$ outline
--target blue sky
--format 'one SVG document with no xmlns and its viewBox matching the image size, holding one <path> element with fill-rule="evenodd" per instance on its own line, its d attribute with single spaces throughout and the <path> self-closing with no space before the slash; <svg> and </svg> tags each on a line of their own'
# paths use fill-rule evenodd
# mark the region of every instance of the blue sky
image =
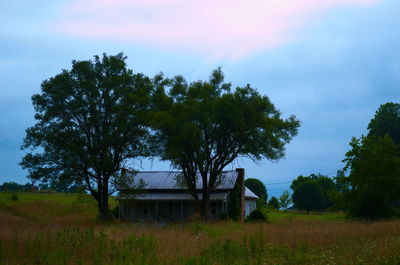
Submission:
<svg viewBox="0 0 400 265">
<path fill-rule="evenodd" d="M 367 1 L 359 0 L 337 0 L 342 4 L 336 5 L 334 1 L 324 0 L 324 7 L 312 0 L 292 0 L 303 5 L 294 10 L 289 0 L 285 6 L 276 7 L 277 15 L 268 10 L 268 3 L 273 4 L 275 0 L 268 0 L 256 14 L 261 18 L 244 24 L 231 16 L 235 11 L 225 14 L 224 21 L 219 21 L 218 15 L 224 6 L 224 1 L 220 1 L 220 7 L 212 9 L 212 3 L 205 6 L 205 10 L 214 10 L 210 15 L 210 21 L 221 24 L 217 31 L 209 34 L 208 30 L 192 21 L 187 22 L 194 32 L 171 22 L 171 15 L 163 17 L 163 10 L 156 11 L 164 20 L 161 27 L 144 17 L 141 25 L 155 29 L 152 36 L 137 29 L 137 20 L 123 19 L 105 31 L 104 27 L 95 34 L 89 33 L 90 25 L 107 24 L 107 20 L 114 17 L 104 17 L 101 10 L 94 9 L 94 14 L 86 15 L 88 4 L 102 3 L 111 4 L 104 0 L 90 0 L 62 1 L 39 0 L 35 1 L 1 1 L 0 6 L 0 135 L 0 183 L 7 181 L 26 182 L 26 174 L 18 164 L 23 154 L 20 149 L 25 129 L 34 124 L 30 95 L 40 92 L 40 83 L 65 68 L 69 68 L 73 59 L 90 59 L 94 55 L 104 53 L 113 54 L 123 51 L 128 57 L 128 66 L 134 70 L 151 76 L 161 71 L 168 76 L 182 74 L 189 80 L 206 79 L 213 68 L 221 66 L 226 75 L 226 80 L 236 85 L 250 84 L 268 96 L 285 117 L 294 114 L 302 121 L 299 133 L 287 147 L 286 158 L 276 163 L 265 161 L 255 164 L 251 161 L 240 159 L 231 167 L 246 167 L 246 176 L 259 178 L 265 183 L 289 182 L 300 174 L 320 173 L 333 175 L 340 168 L 351 137 L 365 134 L 368 123 L 379 105 L 389 101 L 399 102 L 400 96 L 400 15 L 400 2 L 396 0 Z M 119 10 L 129 3 L 128 8 L 143 7 L 143 0 L 119 0 L 112 13 L 117 17 Z M 139 170 L 158 170 L 169 169 L 168 163 L 141 161 Z M 288 188 L 290 183 L 267 186 L 270 194 L 279 195 L 282 190 Z M 174 41 L 159 32 L 169 30 L 178 35 Z M 193 12 L 192 6 L 186 6 L 184 11 Z M 81 25 L 84 30 L 70 31 Z M 248 8 L 250 17 L 256 9 Z M 179 0 L 172 0 L 171 4 L 179 5 Z M 123 29 L 114 34 L 113 28 Z M 243 7 L 243 3 L 238 0 L 237 6 Z M 292 16 L 287 17 L 287 9 Z M 126 37 L 123 33 L 135 37 Z"/>
</svg>

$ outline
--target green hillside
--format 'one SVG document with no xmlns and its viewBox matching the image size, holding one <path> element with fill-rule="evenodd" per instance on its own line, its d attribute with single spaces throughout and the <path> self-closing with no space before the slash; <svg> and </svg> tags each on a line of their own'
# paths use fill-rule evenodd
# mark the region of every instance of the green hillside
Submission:
<svg viewBox="0 0 400 265">
<path fill-rule="evenodd" d="M 52 193 L 28 193 L 22 192 L 14 193 L 0 192 L 0 222 L 4 222 L 9 218 L 13 218 L 20 221 L 29 221 L 40 224 L 52 224 L 75 225 L 89 224 L 97 221 L 97 209 L 96 202 L 90 195 L 84 194 Z M 116 201 L 114 197 L 111 197 L 110 202 L 111 208 L 115 207 Z"/>
</svg>

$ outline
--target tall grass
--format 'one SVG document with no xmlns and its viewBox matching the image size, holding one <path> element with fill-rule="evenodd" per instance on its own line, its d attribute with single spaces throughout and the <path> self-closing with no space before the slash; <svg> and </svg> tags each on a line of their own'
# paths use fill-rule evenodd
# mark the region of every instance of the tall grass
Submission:
<svg viewBox="0 0 400 265">
<path fill-rule="evenodd" d="M 144 224 L 133 224 L 116 221 L 106 224 L 96 221 L 96 208 L 90 198 L 79 198 L 75 195 L 68 195 L 51 200 L 52 196 L 64 196 L 52 194 L 44 194 L 45 199 L 39 195 L 30 195 L 18 194 L 20 198 L 17 202 L 5 197 L 0 198 L 0 264 L 15 265 L 31 264 L 76 265 L 118 264 L 123 265 L 203 265 L 308 264 L 337 264 L 356 265 L 367 264 L 400 265 L 400 221 L 394 220 L 370 223 L 337 221 L 331 216 L 326 219 L 293 213 L 288 217 L 278 212 L 279 216 L 273 223 L 248 223 L 242 224 L 233 222 L 172 224 L 164 226 Z M 35 200 L 34 196 L 39 196 L 42 200 Z"/>
<path fill-rule="evenodd" d="M 233 223 L 175 225 L 166 227 L 126 224 L 115 224 L 76 228 L 61 228 L 48 227 L 37 230 L 33 229 L 14 231 L 7 237 L 2 237 L 0 241 L 0 257 L 3 264 L 46 264 L 50 265 L 67 264 L 157 264 L 208 265 L 219 264 L 223 265 L 256 264 L 400 264 L 400 225 L 397 220 L 377 223 L 323 223 L 261 224 L 246 224 L 240 225 Z"/>
</svg>

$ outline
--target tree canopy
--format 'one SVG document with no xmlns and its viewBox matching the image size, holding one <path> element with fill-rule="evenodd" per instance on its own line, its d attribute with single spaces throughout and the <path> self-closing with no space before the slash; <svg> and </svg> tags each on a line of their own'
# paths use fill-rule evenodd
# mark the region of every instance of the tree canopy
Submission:
<svg viewBox="0 0 400 265">
<path fill-rule="evenodd" d="M 114 56 L 95 56 L 94 60 L 80 61 L 72 61 L 72 70 L 64 70 L 59 74 L 43 82 L 41 86 L 41 93 L 32 96 L 32 100 L 35 111 L 36 124 L 26 130 L 23 148 L 31 149 L 23 158 L 21 164 L 23 168 L 28 169 L 30 179 L 45 182 L 71 182 L 84 183 L 87 189 L 97 201 L 100 215 L 104 219 L 108 219 L 108 196 L 114 192 L 112 186 L 118 178 L 121 167 L 126 165 L 131 159 L 144 154 L 145 149 L 144 142 L 147 131 L 145 125 L 145 114 L 149 106 L 149 97 L 152 86 L 151 80 L 142 74 L 133 74 L 132 70 L 127 69 L 125 56 L 121 53 Z"/>
<path fill-rule="evenodd" d="M 369 131 L 369 135 L 381 136 L 382 137 L 388 134 L 393 140 L 394 144 L 400 145 L 400 103 L 394 103 L 390 102 L 381 105 L 376 112 L 374 118 L 370 122 L 368 126 Z"/>
<path fill-rule="evenodd" d="M 285 153 L 285 145 L 296 135 L 299 122 L 294 116 L 284 119 L 266 95 L 262 96 L 253 88 L 249 85 L 238 87 L 231 91 L 231 83 L 224 83 L 224 76 L 221 69 L 213 71 L 208 81 L 197 81 L 189 84 L 181 75 L 171 79 L 167 79 L 160 75 L 154 79 L 155 87 L 153 105 L 155 109 L 152 126 L 154 131 L 154 150 L 161 159 L 170 161 L 174 167 L 180 168 L 183 172 L 183 178 L 188 189 L 196 201 L 200 201 L 196 190 L 196 172 L 199 172 L 202 179 L 201 215 L 207 219 L 210 192 L 214 190 L 221 181 L 221 174 L 224 168 L 240 156 L 258 160 L 262 159 L 277 160 L 283 157 Z"/>
<path fill-rule="evenodd" d="M 29 183 L 23 184 L 19 184 L 15 182 L 4 182 L 4 183 L 0 185 L 0 191 L 11 192 L 30 191 L 31 191 L 36 188 L 35 187 L 33 184 Z"/>
<path fill-rule="evenodd" d="M 324 210 L 327 208 L 331 207 L 333 204 L 330 198 L 330 193 L 336 190 L 337 188 L 333 179 L 332 179 L 327 176 L 317 173 L 319 174 L 312 174 L 308 176 L 303 176 L 301 175 L 292 181 L 292 183 L 290 187 L 293 191 L 295 191 L 304 183 L 308 181 L 313 181 L 320 187 L 324 197 L 323 202 L 324 202 L 321 209 L 319 210 Z"/>
<path fill-rule="evenodd" d="M 308 211 L 309 212 L 312 210 L 317 210 L 319 211 L 323 209 L 325 205 L 325 197 L 321 188 L 315 180 L 307 180 L 299 185 L 294 191 L 293 196 L 293 201 L 296 208 Z"/>
<path fill-rule="evenodd" d="M 344 160 L 345 166 L 339 173 L 336 179 L 338 190 L 337 194 L 332 194 L 335 200 L 335 207 L 346 210 L 349 216 L 368 219 L 383 218 L 393 216 L 395 212 L 395 206 L 400 200 L 400 104 L 389 102 L 380 106 L 371 120 L 368 126 L 369 132 L 367 136 L 362 136 L 358 138 L 353 137 L 350 143 L 351 149 L 347 152 Z"/>
<path fill-rule="evenodd" d="M 253 192 L 262 200 L 263 204 L 267 203 L 268 196 L 266 187 L 265 187 L 264 183 L 259 180 L 260 179 L 253 178 L 249 178 L 245 180 L 245 186 Z"/>
<path fill-rule="evenodd" d="M 350 171 L 347 177 L 342 176 L 342 182 L 346 183 L 348 188 L 345 193 L 348 204 L 348 211 L 351 216 L 372 219 L 392 216 L 395 202 L 400 200 L 400 154 L 399 146 L 395 144 L 389 134 L 382 137 L 372 135 L 359 138 L 352 138 L 350 143 L 351 149 L 346 154 L 346 158 L 342 161 L 346 163 L 345 170 Z"/>
</svg>

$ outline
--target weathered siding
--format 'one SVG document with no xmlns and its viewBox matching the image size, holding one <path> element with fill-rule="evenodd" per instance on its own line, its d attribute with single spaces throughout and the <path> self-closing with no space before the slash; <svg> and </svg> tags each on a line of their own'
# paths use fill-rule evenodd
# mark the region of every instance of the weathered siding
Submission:
<svg viewBox="0 0 400 265">
<path fill-rule="evenodd" d="M 245 199 L 245 216 L 247 217 L 250 213 L 256 209 L 256 200 L 250 199 Z"/>
<path fill-rule="evenodd" d="M 167 221 L 184 221 L 190 219 L 195 213 L 195 203 L 188 201 L 168 201 L 158 202 L 150 201 L 146 202 L 142 201 L 120 201 L 119 206 L 120 219 L 137 222 L 140 221 L 152 222 Z M 226 205 L 222 202 L 210 202 L 209 213 L 211 219 L 219 219 L 222 213 L 226 213 Z"/>
<path fill-rule="evenodd" d="M 193 196 L 183 187 L 178 184 L 177 180 L 182 173 L 178 171 L 138 172 L 134 173 L 124 170 L 123 173 L 131 176 L 131 186 L 121 187 L 118 197 L 120 208 L 119 214 L 120 218 L 132 221 L 148 221 L 152 222 L 168 220 L 171 221 L 181 221 L 190 219 L 195 213 L 195 204 Z M 244 217 L 248 215 L 251 211 L 255 209 L 255 202 L 258 197 L 244 186 L 244 169 L 237 169 L 233 171 L 223 171 L 222 181 L 210 195 L 209 217 L 212 221 L 220 218 L 222 213 L 228 213 L 228 202 L 232 203 L 230 199 L 233 190 L 235 190 L 235 198 L 232 197 L 237 204 L 238 214 L 237 218 L 243 221 Z M 197 196 L 201 201 L 202 195 L 201 190 L 202 184 L 199 176 L 197 186 L 199 190 Z M 136 192 L 131 192 L 131 189 L 136 190 Z M 246 202 L 248 198 L 251 202 Z"/>
</svg>

